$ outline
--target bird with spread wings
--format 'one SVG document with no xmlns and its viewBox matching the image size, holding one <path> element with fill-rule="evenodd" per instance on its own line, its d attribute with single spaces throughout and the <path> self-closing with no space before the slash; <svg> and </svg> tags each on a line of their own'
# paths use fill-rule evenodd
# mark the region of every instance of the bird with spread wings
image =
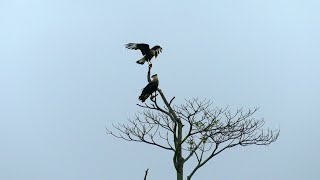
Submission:
<svg viewBox="0 0 320 180">
<path fill-rule="evenodd" d="M 150 49 L 148 44 L 140 43 L 129 43 L 125 45 L 127 49 L 140 50 L 142 53 L 143 57 L 137 61 L 135 61 L 139 64 L 143 65 L 145 62 L 146 60 L 149 64 L 150 66 L 151 62 L 151 60 L 154 56 L 155 58 L 159 55 L 158 54 L 162 52 L 162 48 L 158 45 L 157 45 Z"/>
</svg>

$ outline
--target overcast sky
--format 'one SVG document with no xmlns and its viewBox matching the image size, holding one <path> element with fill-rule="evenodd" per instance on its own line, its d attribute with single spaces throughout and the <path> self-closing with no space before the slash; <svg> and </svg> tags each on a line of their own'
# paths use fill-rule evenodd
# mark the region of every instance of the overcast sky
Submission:
<svg viewBox="0 0 320 180">
<path fill-rule="evenodd" d="M 138 111 L 138 97 L 146 83 L 147 66 L 140 66 L 134 62 L 141 57 L 140 52 L 125 49 L 123 44 L 131 42 L 141 42 L 163 46 L 163 51 L 154 62 L 153 73 L 157 73 L 160 81 L 160 87 L 168 97 L 176 96 L 175 104 L 181 104 L 185 99 L 196 97 L 211 99 L 218 107 L 242 108 L 261 107 L 255 118 L 265 117 L 266 127 L 281 129 L 280 138 L 269 146 L 237 147 L 226 151 L 199 170 L 193 179 L 242 180 L 319 180 L 320 144 L 319 118 L 320 86 L 320 22 L 320 0 L 227 0 L 223 1 L 207 0 L 192 1 L 152 0 L 125 1 L 95 0 L 0 0 L 0 180 L 102 180 L 143 179 L 145 169 L 149 168 L 149 179 L 176 179 L 171 154 L 161 149 L 146 145 L 122 141 L 106 135 L 104 127 L 110 127 L 112 123 L 124 123 Z"/>
</svg>

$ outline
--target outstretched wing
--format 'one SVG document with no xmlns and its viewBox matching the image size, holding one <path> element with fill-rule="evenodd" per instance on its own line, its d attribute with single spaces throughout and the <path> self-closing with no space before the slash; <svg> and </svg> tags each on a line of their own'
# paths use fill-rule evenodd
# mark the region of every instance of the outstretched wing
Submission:
<svg viewBox="0 0 320 180">
<path fill-rule="evenodd" d="M 148 44 L 140 43 L 129 43 L 125 45 L 127 47 L 125 48 L 136 50 L 140 49 L 139 50 L 143 53 L 141 54 L 146 55 L 149 50 L 150 52 L 149 46 Z"/>
<path fill-rule="evenodd" d="M 154 52 L 155 59 L 158 55 L 158 54 L 162 52 L 162 48 L 161 47 L 157 45 L 158 46 L 154 46 L 151 50 Z"/>
</svg>

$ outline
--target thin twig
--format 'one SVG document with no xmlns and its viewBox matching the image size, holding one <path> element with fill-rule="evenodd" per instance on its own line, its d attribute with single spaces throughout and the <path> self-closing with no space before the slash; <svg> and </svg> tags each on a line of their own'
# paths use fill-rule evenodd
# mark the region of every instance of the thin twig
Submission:
<svg viewBox="0 0 320 180">
<path fill-rule="evenodd" d="M 149 169 L 148 168 L 145 172 L 144 180 L 147 180 L 147 176 L 148 172 Z"/>
</svg>

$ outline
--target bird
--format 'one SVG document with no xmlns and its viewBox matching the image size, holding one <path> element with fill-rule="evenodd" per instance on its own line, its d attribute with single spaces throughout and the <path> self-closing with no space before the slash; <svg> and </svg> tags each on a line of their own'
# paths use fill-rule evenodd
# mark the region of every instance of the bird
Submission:
<svg viewBox="0 0 320 180">
<path fill-rule="evenodd" d="M 142 53 L 143 57 L 137 61 L 135 62 L 142 65 L 145 63 L 146 60 L 149 64 L 151 64 L 151 60 L 154 56 L 155 58 L 159 55 L 158 54 L 162 52 L 162 48 L 158 45 L 157 45 L 150 49 L 148 44 L 140 43 L 129 43 L 124 46 L 128 49 L 137 50 L 139 49 Z"/>
<path fill-rule="evenodd" d="M 139 100 L 143 101 L 141 102 L 145 102 L 145 101 L 151 94 L 157 90 L 159 83 L 157 74 L 153 74 L 155 75 L 152 75 L 152 79 L 145 88 L 144 87 L 140 96 L 139 95 Z"/>
</svg>

